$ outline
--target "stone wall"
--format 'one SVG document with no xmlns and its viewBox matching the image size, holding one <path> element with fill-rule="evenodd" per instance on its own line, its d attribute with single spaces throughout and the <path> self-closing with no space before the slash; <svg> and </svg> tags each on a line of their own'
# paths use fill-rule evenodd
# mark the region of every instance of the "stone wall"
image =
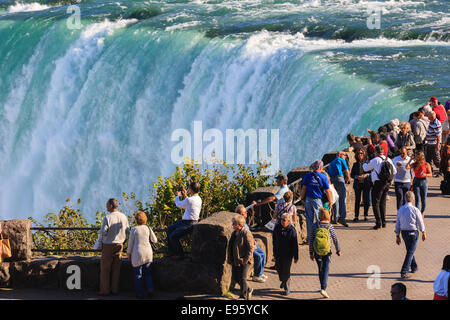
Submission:
<svg viewBox="0 0 450 320">
<path fill-rule="evenodd" d="M 33 243 L 31 231 L 31 222 L 28 220 L 18 219 L 13 220 L 6 220 L 0 221 L 1 225 L 2 233 L 3 238 L 8 238 L 10 242 L 12 253 L 12 257 L 4 260 L 6 262 L 21 261 L 26 261 L 32 259 L 32 251 Z"/>
</svg>

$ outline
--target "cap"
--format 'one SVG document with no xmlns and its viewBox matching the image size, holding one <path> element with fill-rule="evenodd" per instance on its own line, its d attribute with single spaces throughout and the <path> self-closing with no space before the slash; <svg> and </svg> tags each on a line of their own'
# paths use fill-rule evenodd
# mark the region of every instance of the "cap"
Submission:
<svg viewBox="0 0 450 320">
<path fill-rule="evenodd" d="M 437 101 L 439 100 L 435 97 L 431 97 L 430 100 L 431 101 Z"/>
</svg>

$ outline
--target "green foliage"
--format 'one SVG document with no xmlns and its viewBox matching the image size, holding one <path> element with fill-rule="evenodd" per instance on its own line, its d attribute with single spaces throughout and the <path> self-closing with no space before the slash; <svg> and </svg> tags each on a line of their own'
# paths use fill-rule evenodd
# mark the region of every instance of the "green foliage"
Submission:
<svg viewBox="0 0 450 320">
<path fill-rule="evenodd" d="M 233 211 L 237 205 L 245 202 L 247 194 L 260 187 L 269 185 L 271 177 L 262 174 L 270 165 L 266 162 L 257 163 L 255 169 L 249 166 L 239 165 L 232 166 L 224 162 L 217 161 L 212 164 L 202 166 L 194 161 L 185 162 L 183 167 L 177 167 L 172 175 L 164 178 L 159 176 L 153 184 L 153 188 L 150 192 L 150 201 L 144 202 L 138 199 L 135 193 L 123 193 L 119 210 L 129 217 L 130 226 L 134 225 L 133 215 L 137 211 L 142 211 L 147 214 L 148 224 L 153 230 L 164 229 L 182 217 L 183 209 L 177 208 L 174 200 L 176 192 L 180 187 L 187 189 L 191 181 L 198 181 L 201 187 L 199 193 L 203 203 L 200 218 L 203 219 L 216 212 L 223 211 Z M 50 249 L 61 249 L 65 248 L 78 249 L 92 249 L 99 232 L 85 231 L 38 231 L 34 233 L 36 247 Z M 58 214 L 50 213 L 45 216 L 43 225 L 32 218 L 29 218 L 35 227 L 86 227 L 99 228 L 106 212 L 97 212 L 95 224 L 89 224 L 79 210 L 72 207 L 67 203 Z M 164 245 L 165 234 L 157 233 L 158 240 L 157 249 L 161 249 Z M 184 245 L 189 249 L 190 243 L 190 237 L 186 237 Z M 78 204 L 82 203 L 79 198 Z"/>
</svg>

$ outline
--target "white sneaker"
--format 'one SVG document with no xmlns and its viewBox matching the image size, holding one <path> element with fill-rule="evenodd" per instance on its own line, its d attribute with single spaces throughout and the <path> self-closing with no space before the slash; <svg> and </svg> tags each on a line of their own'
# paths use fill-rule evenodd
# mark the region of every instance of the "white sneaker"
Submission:
<svg viewBox="0 0 450 320">
<path fill-rule="evenodd" d="M 264 274 L 262 274 L 261 277 L 267 280 L 268 278 L 269 277 Z"/>
<path fill-rule="evenodd" d="M 258 282 L 262 283 L 266 281 L 267 280 L 261 277 L 259 277 L 253 276 L 252 280 L 256 282 Z"/>
<path fill-rule="evenodd" d="M 329 298 L 329 296 L 325 290 L 320 290 L 320 293 L 323 297 L 328 298 Z"/>
</svg>

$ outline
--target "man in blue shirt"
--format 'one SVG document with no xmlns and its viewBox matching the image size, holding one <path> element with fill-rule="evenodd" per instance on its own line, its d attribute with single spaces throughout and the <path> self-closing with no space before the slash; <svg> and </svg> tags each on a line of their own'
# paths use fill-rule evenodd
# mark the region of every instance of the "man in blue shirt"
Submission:
<svg viewBox="0 0 450 320">
<path fill-rule="evenodd" d="M 326 175 L 322 173 L 323 167 L 323 161 L 317 160 L 309 167 L 312 171 L 307 173 L 304 177 L 301 182 L 302 187 L 300 196 L 301 200 L 305 200 L 305 213 L 306 219 L 308 236 L 311 234 L 315 216 L 317 224 L 319 221 L 318 213 L 320 208 L 323 207 L 322 199 L 325 191 L 329 200 L 333 198 Z"/>
<path fill-rule="evenodd" d="M 349 169 L 347 163 L 345 159 L 346 153 L 342 151 L 339 151 L 336 158 L 329 164 L 328 171 L 330 178 L 331 182 L 334 186 L 339 196 L 339 203 L 338 222 L 348 228 L 348 224 L 346 222 L 346 183 L 350 183 L 350 174 Z"/>
</svg>

